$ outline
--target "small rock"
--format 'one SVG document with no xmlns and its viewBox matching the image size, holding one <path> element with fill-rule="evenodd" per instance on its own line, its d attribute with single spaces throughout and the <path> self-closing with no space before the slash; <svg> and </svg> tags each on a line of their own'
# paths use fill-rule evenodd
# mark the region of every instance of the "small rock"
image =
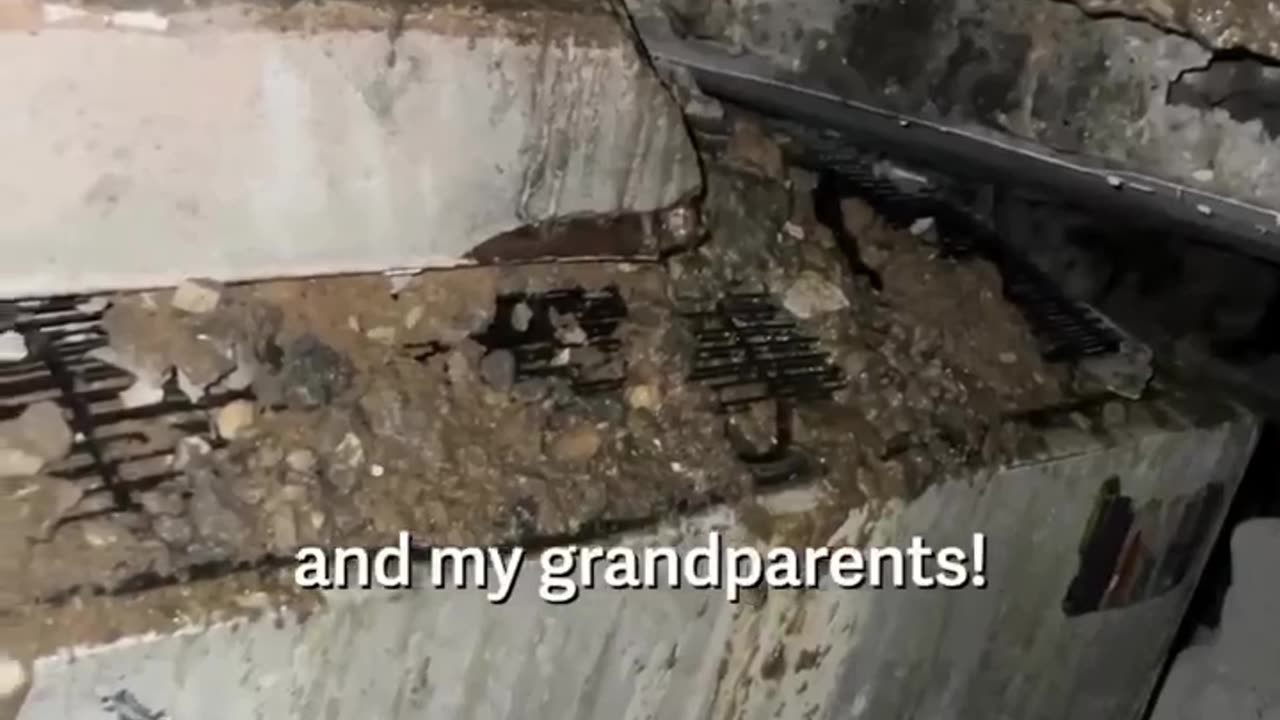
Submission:
<svg viewBox="0 0 1280 720">
<path fill-rule="evenodd" d="M 69 453 L 74 439 L 72 431 L 64 418 L 62 409 L 55 403 L 47 401 L 30 405 L 17 419 L 20 431 L 25 437 L 29 446 L 41 457 L 49 462 L 62 459 Z"/>
<path fill-rule="evenodd" d="M 659 390 L 655 386 L 648 384 L 638 384 L 627 388 L 625 395 L 627 405 L 633 409 L 656 412 L 660 404 Z"/>
<path fill-rule="evenodd" d="M 220 437 L 230 440 L 244 435 L 253 425 L 256 419 L 257 409 L 253 402 L 248 400 L 236 400 L 229 403 L 218 410 L 215 421 L 217 431 Z"/>
<path fill-rule="evenodd" d="M 317 462 L 317 458 L 314 452 L 308 449 L 303 448 L 294 450 L 288 453 L 286 457 L 286 463 L 290 469 L 300 473 L 310 473 L 316 466 Z"/>
<path fill-rule="evenodd" d="M 216 309 L 221 299 L 224 287 L 219 283 L 209 279 L 192 279 L 183 282 L 175 289 L 171 301 L 171 305 L 178 310 L 193 314 L 207 314 Z"/>
<path fill-rule="evenodd" d="M 303 408 L 312 408 L 329 404 L 349 388 L 354 378 L 354 369 L 343 355 L 314 336 L 308 334 L 300 337 L 286 349 L 280 376 L 286 401 Z"/>
<path fill-rule="evenodd" d="M 909 227 L 909 232 L 916 237 L 924 237 L 932 234 L 935 228 L 935 219 L 932 217 L 922 217 L 913 221 Z"/>
<path fill-rule="evenodd" d="M 29 352 L 24 337 L 16 331 L 10 330 L 0 333 L 0 362 L 17 362 L 27 359 Z"/>
<path fill-rule="evenodd" d="M 831 283 L 815 272 L 805 270 L 784 293 L 782 301 L 785 308 L 799 319 L 808 319 L 819 315 L 841 310 L 849 307 L 849 301 L 840 288 Z"/>
<path fill-rule="evenodd" d="M 334 457 L 339 464 L 354 468 L 364 464 L 364 451 L 362 443 L 359 437 L 349 431 L 334 450 Z"/>
<path fill-rule="evenodd" d="M 996 357 L 1002 364 L 1011 365 L 1017 363 L 1018 359 L 1017 355 L 1012 352 L 1002 352 Z"/>
<path fill-rule="evenodd" d="M 377 478 L 382 477 L 385 473 L 385 469 L 382 465 L 378 464 L 372 464 L 370 467 L 370 473 L 372 477 Z"/>
<path fill-rule="evenodd" d="M 490 386 L 499 390 L 508 390 L 514 385 L 516 377 L 516 360 L 514 354 L 508 350 L 500 349 L 487 353 L 480 361 L 480 373 L 483 380 Z"/>
<path fill-rule="evenodd" d="M 513 330 L 519 333 L 523 333 L 527 331 L 533 317 L 533 313 L 530 307 L 524 302 L 519 302 L 513 308 L 510 315 L 510 322 Z"/>
<path fill-rule="evenodd" d="M 396 328 L 389 326 L 378 326 L 367 331 L 366 335 L 369 339 L 382 344 L 391 345 L 395 343 L 397 332 Z"/>
<path fill-rule="evenodd" d="M 1198 169 L 1192 173 L 1192 178 L 1198 182 L 1205 183 L 1211 183 L 1215 178 L 1215 172 L 1211 169 Z"/>
<path fill-rule="evenodd" d="M 148 379 L 140 377 L 118 396 L 124 408 L 136 408 L 147 407 L 158 404 L 163 401 L 165 394 L 164 388 Z"/>
<path fill-rule="evenodd" d="M 550 454 L 554 460 L 565 462 L 582 462 L 590 459 L 598 452 L 602 444 L 602 439 L 593 426 L 581 425 L 563 432 L 554 439 L 550 448 Z"/>
<path fill-rule="evenodd" d="M 403 322 L 406 329 L 411 330 L 421 321 L 425 313 L 425 308 L 421 304 L 410 309 L 406 314 Z"/>
</svg>

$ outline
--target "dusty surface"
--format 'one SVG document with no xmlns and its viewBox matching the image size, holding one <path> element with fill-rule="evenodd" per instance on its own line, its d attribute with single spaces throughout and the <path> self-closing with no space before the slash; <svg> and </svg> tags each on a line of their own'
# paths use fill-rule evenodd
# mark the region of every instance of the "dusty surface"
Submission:
<svg viewBox="0 0 1280 720">
<path fill-rule="evenodd" d="M 1063 401 L 1058 370 L 1043 365 L 1017 312 L 1001 301 L 999 277 L 989 265 L 941 260 L 919 239 L 883 224 L 855 199 L 843 202 L 844 224 L 869 272 L 854 273 L 834 233 L 816 221 L 805 177 L 768 161 L 749 171 L 713 165 L 705 204 L 706 242 L 663 265 L 595 263 L 459 269 L 398 278 L 373 276 L 265 283 L 221 289 L 216 304 L 179 302 L 197 313 L 175 309 L 168 291 L 117 296 L 105 317 L 114 362 L 156 386 L 176 387 L 202 406 L 184 409 L 182 431 L 166 415 L 120 422 L 110 435 L 133 433 L 111 452 L 169 446 L 173 453 L 116 466 L 131 505 L 123 510 L 95 478 L 61 479 L 58 466 L 0 485 L 2 569 L 0 644 L 29 643 L 34 617 L 56 618 L 85 604 L 109 609 L 114 600 L 87 595 L 102 590 L 122 591 L 289 557 L 302 544 L 382 544 L 404 529 L 425 544 L 533 543 L 592 534 L 685 511 L 711 501 L 749 501 L 758 478 L 738 455 L 766 451 L 775 438 L 779 407 L 766 401 L 725 419 L 707 386 L 688 381 L 693 343 L 680 313 L 737 290 L 767 291 L 796 315 L 801 329 L 814 336 L 849 380 L 830 400 L 791 403 L 789 448 L 808 460 L 801 477 L 823 481 L 846 508 L 867 498 L 907 497 L 967 465 L 1002 462 L 1025 450 L 1029 434 L 1008 416 Z M 627 307 L 614 354 L 583 344 L 585 322 L 552 313 L 551 321 L 562 344 L 553 361 L 580 367 L 580 381 L 621 373 L 622 383 L 595 394 L 577 392 L 569 378 L 520 378 L 509 351 L 480 343 L 495 321 L 495 296 L 505 293 L 616 287 Z M 137 597 L 171 597 L 172 587 L 118 600 L 118 619 L 94 612 L 109 628 L 62 623 L 68 639 L 133 631 L 152 607 Z M 515 327 L 530 323 L 528 307 L 498 319 Z M 243 589 L 231 582 L 224 606 L 234 608 Z M 49 600 L 62 605 L 52 616 L 31 608 Z M 777 157 L 758 147 L 751 157 Z"/>
<path fill-rule="evenodd" d="M 1190 35 L 1209 47 L 1218 50 L 1246 50 L 1272 58 L 1280 57 L 1280 11 L 1274 4 L 1265 0 L 1151 0 L 1070 0 L 1087 12 L 1095 14 L 1120 15 L 1150 22 L 1173 31 Z"/>
</svg>

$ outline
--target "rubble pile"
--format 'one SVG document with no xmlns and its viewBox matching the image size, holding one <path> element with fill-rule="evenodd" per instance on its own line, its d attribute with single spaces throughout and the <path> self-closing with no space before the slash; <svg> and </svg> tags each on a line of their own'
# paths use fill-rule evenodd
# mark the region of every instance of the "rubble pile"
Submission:
<svg viewBox="0 0 1280 720">
<path fill-rule="evenodd" d="M 403 529 L 431 545 L 504 543 L 573 536 L 751 495 L 754 481 L 742 458 L 769 449 L 785 415 L 793 446 L 811 460 L 807 468 L 845 503 L 914 495 L 965 464 L 1001 462 L 1022 451 L 1026 436 L 1011 416 L 1063 400 L 1061 373 L 1043 363 L 1019 314 L 1001 300 L 999 275 L 987 264 L 943 260 L 910 232 L 889 227 L 855 199 L 844 200 L 843 236 L 856 238 L 862 272 L 852 271 L 851 249 L 814 217 L 811 176 L 785 167 L 766 138 L 747 129 L 725 162 L 710 163 L 702 244 L 661 264 L 590 263 L 460 268 L 412 275 L 343 277 L 227 286 L 196 279 L 168 292 L 130 293 L 113 298 L 103 320 L 110 344 L 93 355 L 136 378 L 116 401 L 125 410 L 175 402 L 182 424 L 167 415 L 126 416 L 101 433 L 117 475 L 114 488 L 62 472 L 77 454 L 56 405 L 35 406 L 0 429 L 0 455 L 6 475 L 0 517 L 6 578 L 0 608 L 62 597 L 86 588 L 129 590 L 142 578 L 170 578 L 290 556 L 298 546 L 316 544 L 381 544 Z M 689 379 L 693 341 L 680 313 L 741 290 L 770 294 L 820 343 L 847 380 L 830 400 L 758 405 L 724 419 L 711 389 Z M 566 290 L 616 290 L 627 308 L 608 352 L 593 344 L 573 314 L 551 313 L 557 345 L 547 362 L 618 373 L 621 386 L 585 393 L 566 376 L 524 377 L 512 349 L 487 345 L 483 338 L 528 328 L 534 310 L 521 304 L 497 314 L 498 298 Z M 47 427 L 35 438 L 24 428 Z"/>
</svg>

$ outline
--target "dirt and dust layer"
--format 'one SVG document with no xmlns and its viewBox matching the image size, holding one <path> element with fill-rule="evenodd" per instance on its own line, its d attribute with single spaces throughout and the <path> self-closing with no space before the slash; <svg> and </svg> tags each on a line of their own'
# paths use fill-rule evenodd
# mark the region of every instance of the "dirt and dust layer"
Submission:
<svg viewBox="0 0 1280 720">
<path fill-rule="evenodd" d="M 661 264 L 588 263 L 463 268 L 404 277 L 370 276 L 273 282 L 231 287 L 192 281 L 175 290 L 114 296 L 102 320 L 111 342 L 97 357 L 129 372 L 133 383 L 109 402 L 129 409 L 181 395 L 181 427 L 169 415 L 131 416 L 94 432 L 115 475 L 112 489 L 91 473 L 69 480 L 65 467 L 84 463 L 83 450 L 54 447 L 2 481 L 3 574 L 0 608 L 24 618 L 45 600 L 175 581 L 290 556 L 299 545 L 380 545 L 406 529 L 425 544 L 537 543 L 670 516 L 713 502 L 749 502 L 759 477 L 741 458 L 767 456 L 783 441 L 842 512 L 864 500 L 914 496 L 937 479 L 1035 451 L 1032 435 L 1011 416 L 1063 403 L 1069 393 L 1063 370 L 1043 363 L 1019 313 L 1002 299 L 998 271 L 984 262 L 943 260 L 927 241 L 885 223 L 857 198 L 841 201 L 840 238 L 817 219 L 812 200 L 813 178 L 785 167 L 771 143 L 749 134 L 709 167 L 700 245 Z M 758 403 L 724 415 L 714 389 L 689 379 L 695 342 L 682 313 L 742 293 L 767 293 L 818 343 L 844 383 L 828 399 Z M 687 225 L 688 213 L 668 220 Z"/>
</svg>

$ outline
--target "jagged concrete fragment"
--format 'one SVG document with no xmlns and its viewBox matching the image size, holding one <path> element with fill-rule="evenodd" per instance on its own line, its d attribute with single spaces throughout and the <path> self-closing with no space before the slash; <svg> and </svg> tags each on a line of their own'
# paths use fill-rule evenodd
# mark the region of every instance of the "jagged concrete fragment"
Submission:
<svg viewBox="0 0 1280 720">
<path fill-rule="evenodd" d="M 1190 35 L 1211 48 L 1222 50 L 1243 49 L 1274 58 L 1280 58 L 1280 7 L 1276 3 L 1257 0 L 1070 0 L 1089 13 L 1119 15 L 1144 20 L 1174 31 Z"/>
<path fill-rule="evenodd" d="M 0 296 L 174 285 L 189 276 L 228 280 L 453 264 L 487 239 L 551 220 L 651 211 L 670 206 L 698 189 L 697 163 L 676 106 L 639 51 L 621 12 L 606 3 L 511 4 L 492 9 L 435 5 L 405 14 L 351 2 L 279 5 L 223 3 L 158 11 L 7 0 L 0 18 L 0 79 L 7 110 L 0 121 L 0 246 L 4 246 Z"/>
</svg>

